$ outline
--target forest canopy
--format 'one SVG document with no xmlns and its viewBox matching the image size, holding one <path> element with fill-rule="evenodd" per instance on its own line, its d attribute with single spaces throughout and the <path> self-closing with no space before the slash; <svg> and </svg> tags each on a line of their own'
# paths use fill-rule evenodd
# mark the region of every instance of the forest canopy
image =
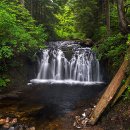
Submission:
<svg viewBox="0 0 130 130">
<path fill-rule="evenodd" d="M 1 76 L 8 69 L 10 64 L 8 62 L 12 63 L 12 60 L 16 57 L 22 54 L 32 55 L 41 48 L 44 48 L 44 41 L 69 40 L 75 40 L 80 41 L 78 40 L 84 41 L 88 38 L 93 40 L 95 44 L 93 50 L 98 53 L 98 58 L 104 60 L 110 60 L 115 68 L 120 65 L 121 61 L 122 61 L 128 47 L 128 43 L 130 42 L 130 34 L 129 36 L 130 28 L 130 7 L 129 9 L 130 0 L 116 0 L 118 1 L 110 0 L 64 0 L 5 0 L 1 0 L 0 3 L 0 62 L 2 65 L 0 66 Z"/>
<path fill-rule="evenodd" d="M 46 35 L 44 32 L 44 30 L 41 25 L 37 26 L 36 27 L 35 22 L 27 10 L 17 2 L 15 2 L 1 1 L 0 4 L 0 41 L 1 45 L 0 54 L 0 60 L 4 60 L 6 58 L 10 58 L 15 55 L 15 56 L 19 54 L 19 53 L 23 53 L 27 51 L 31 51 L 36 49 L 37 48 L 41 48 L 41 44 L 42 46 L 44 41 L 45 41 Z"/>
<path fill-rule="evenodd" d="M 47 36 L 45 33 L 43 26 L 43 25 L 36 26 L 36 23 L 29 13 L 30 12 L 21 5 L 21 4 L 16 1 L 12 2 L 10 2 L 7 0 L 4 0 L 0 1 L 0 71 L 1 75 L 0 82 L 0 86 L 6 86 L 6 82 L 9 81 L 6 77 L 5 75 L 5 71 L 7 71 L 11 63 L 12 65 L 14 61 L 14 58 L 22 54 L 26 54 L 25 53 L 29 55 L 30 52 L 31 56 L 33 54 L 38 50 L 44 47 L 43 43 L 45 40 Z M 10 64 L 8 63 L 11 62 Z"/>
</svg>

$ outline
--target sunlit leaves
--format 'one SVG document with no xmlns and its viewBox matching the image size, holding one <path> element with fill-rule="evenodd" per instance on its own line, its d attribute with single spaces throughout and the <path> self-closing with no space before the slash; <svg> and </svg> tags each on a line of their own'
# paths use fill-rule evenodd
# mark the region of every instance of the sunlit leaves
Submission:
<svg viewBox="0 0 130 130">
<path fill-rule="evenodd" d="M 98 55 L 99 59 L 111 59 L 112 62 L 113 60 L 113 66 L 118 66 L 121 60 L 118 60 L 122 58 L 123 58 L 127 49 L 127 45 L 123 42 L 125 42 L 125 37 L 119 33 L 118 34 L 105 37 L 99 44 L 97 49 L 97 47 L 94 47 L 94 51 L 96 51 Z"/>
<path fill-rule="evenodd" d="M 6 58 L 11 58 L 13 55 L 13 49 L 11 47 L 7 46 L 2 46 L 0 49 L 0 61 L 3 57 Z"/>
<path fill-rule="evenodd" d="M 111 6 L 110 11 L 110 18 L 111 26 L 111 30 L 114 32 L 118 31 L 118 23 L 119 25 L 118 18 L 118 13 L 117 6 L 118 5 L 114 4 L 109 5 Z"/>
<path fill-rule="evenodd" d="M 69 7 L 68 6 L 64 6 L 63 13 L 60 13 L 54 16 L 58 17 L 56 18 L 59 19 L 59 22 L 55 29 L 59 37 L 66 38 L 68 38 L 72 36 L 71 34 L 75 31 L 74 26 L 74 22 L 73 18 L 74 16 Z"/>
<path fill-rule="evenodd" d="M 127 44 L 130 45 L 130 34 L 128 34 L 128 37 Z"/>
<path fill-rule="evenodd" d="M 76 30 L 76 25 L 75 16 L 73 11 L 67 3 L 61 10 L 62 10 L 61 12 L 55 15 L 59 21 L 55 28 L 55 30 L 58 36 L 63 39 L 81 39 L 83 38 L 83 34 L 78 32 L 77 28 Z"/>
<path fill-rule="evenodd" d="M 11 2 L 4 0 L 0 2 L 0 59 L 9 58 L 10 58 L 14 55 L 19 54 L 25 52 L 30 52 L 34 51 L 43 45 L 44 40 L 45 42 L 46 35 L 42 26 L 38 26 L 38 28 L 35 24 L 35 22 L 32 18 L 28 11 L 22 6 L 16 2 Z"/>
<path fill-rule="evenodd" d="M 7 85 L 10 81 L 8 78 L 0 78 L 0 87 L 6 87 Z"/>
</svg>

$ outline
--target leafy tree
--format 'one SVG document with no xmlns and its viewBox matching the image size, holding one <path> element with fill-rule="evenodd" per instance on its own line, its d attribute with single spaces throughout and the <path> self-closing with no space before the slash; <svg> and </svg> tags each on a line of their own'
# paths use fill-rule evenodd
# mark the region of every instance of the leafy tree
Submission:
<svg viewBox="0 0 130 130">
<path fill-rule="evenodd" d="M 74 13 L 75 17 L 76 24 L 75 27 L 76 25 L 76 30 L 79 32 L 84 34 L 87 39 L 88 37 L 91 38 L 94 33 L 95 28 L 96 30 L 98 17 L 97 11 L 98 13 L 97 1 L 95 0 L 90 0 L 92 1 L 86 0 L 74 0 L 72 1 L 68 1 L 70 2 L 72 6 L 71 7 Z"/>
<path fill-rule="evenodd" d="M 111 22 L 110 20 L 111 24 L 111 32 L 114 33 L 119 33 L 119 28 L 118 23 L 119 25 L 118 17 L 118 13 L 117 4 L 115 3 L 111 3 L 110 6 L 110 18 Z"/>
<path fill-rule="evenodd" d="M 54 40 L 56 38 L 56 34 L 54 30 L 54 27 L 57 22 L 57 18 L 55 17 L 55 13 L 59 11 L 59 7 L 57 3 L 52 1 L 53 0 L 25 0 L 26 3 L 25 6 L 30 12 L 32 16 L 36 21 L 37 19 L 37 24 L 44 24 L 46 34 L 47 32 L 48 34 L 48 40 Z"/>
<path fill-rule="evenodd" d="M 1 27 L 0 34 L 0 41 L 1 45 L 0 54 L 0 59 L 7 58 L 11 58 L 11 56 L 28 51 L 32 51 L 33 48 L 34 50 L 34 51 L 40 47 L 43 46 L 43 42 L 45 41 L 46 36 L 42 27 L 43 26 L 37 26 L 36 27 L 35 22 L 30 15 L 28 11 L 16 2 L 11 2 L 3 1 L 1 2 L 0 3 L 0 29 Z"/>
<path fill-rule="evenodd" d="M 4 0 L 2 0 L 0 3 L 0 75 L 2 75 L 4 71 L 8 68 L 5 67 L 9 66 L 8 61 L 13 59 L 15 57 L 20 55 L 24 53 L 27 53 L 31 55 L 39 49 L 44 47 L 43 42 L 45 41 L 46 37 L 46 35 L 42 26 L 36 26 L 34 21 L 27 10 L 20 4 L 17 2 L 11 2 Z M 2 80 L 6 78 L 1 78 L 0 81 L 4 81 Z"/>
<path fill-rule="evenodd" d="M 71 9 L 69 4 L 67 4 L 60 10 L 62 10 L 61 12 L 55 15 L 59 21 L 55 27 L 55 30 L 58 36 L 63 39 L 74 39 L 83 37 L 83 34 L 77 32 L 79 31 L 76 30 L 75 23 L 76 25 L 75 18 L 73 11 Z"/>
<path fill-rule="evenodd" d="M 61 10 L 58 15 L 57 13 L 56 16 L 59 20 L 59 22 L 56 26 L 56 31 L 59 36 L 67 39 L 67 36 L 69 40 L 69 38 L 80 39 L 84 39 L 90 37 L 94 34 L 94 31 L 96 27 L 97 26 L 95 17 L 97 17 L 97 2 L 94 0 L 90 1 L 82 0 L 83 1 L 75 0 L 68 0 L 65 5 L 61 7 Z"/>
<path fill-rule="evenodd" d="M 129 26 L 130 22 L 126 14 L 127 14 L 127 13 L 129 6 L 129 1 L 127 0 L 125 3 L 125 0 L 118 0 L 117 3 L 118 7 L 119 21 L 119 26 L 120 24 L 119 28 L 120 26 L 120 30 L 123 34 L 127 34 L 130 33 L 130 27 Z"/>
<path fill-rule="evenodd" d="M 63 1 L 59 0 L 53 0 L 53 2 L 57 4 L 57 5 L 61 7 L 65 5 L 68 1 L 69 0 L 61 0 Z"/>
</svg>

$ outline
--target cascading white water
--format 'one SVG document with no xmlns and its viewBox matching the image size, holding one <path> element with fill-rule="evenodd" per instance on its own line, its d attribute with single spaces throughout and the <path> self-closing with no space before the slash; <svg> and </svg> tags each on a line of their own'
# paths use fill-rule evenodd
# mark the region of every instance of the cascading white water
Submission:
<svg viewBox="0 0 130 130">
<path fill-rule="evenodd" d="M 40 62 L 40 66 L 39 71 L 37 77 L 37 79 L 45 79 L 62 80 L 66 80 L 83 81 L 93 82 L 96 81 L 100 81 L 100 69 L 99 62 L 91 50 L 87 48 L 83 49 L 84 48 L 80 49 L 80 48 L 76 50 L 72 56 L 71 60 L 69 62 L 67 59 L 63 51 L 59 49 L 55 49 L 51 50 L 52 49 L 47 49 L 43 50 L 42 54 L 42 58 Z"/>
<path fill-rule="evenodd" d="M 86 84 L 93 83 L 101 83 L 100 69 L 100 65 L 99 62 L 96 57 L 95 53 L 89 48 L 83 48 L 78 45 L 73 44 L 69 43 L 69 45 L 66 45 L 66 41 L 65 44 L 55 44 L 50 47 L 47 49 L 45 49 L 42 51 L 40 61 L 37 62 L 40 63 L 38 73 L 36 79 L 31 80 L 32 83 L 41 83 L 45 82 L 62 83 L 82 83 Z M 63 47 L 67 48 L 67 51 L 63 49 L 65 48 Z M 71 54 L 68 52 L 71 51 Z M 68 55 L 69 54 L 69 58 L 67 57 Z M 69 51 L 68 50 L 69 47 Z"/>
</svg>

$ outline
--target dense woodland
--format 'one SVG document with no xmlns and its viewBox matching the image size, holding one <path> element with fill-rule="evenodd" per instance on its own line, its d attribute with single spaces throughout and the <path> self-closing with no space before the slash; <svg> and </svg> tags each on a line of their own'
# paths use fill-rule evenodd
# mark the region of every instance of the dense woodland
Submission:
<svg viewBox="0 0 130 130">
<path fill-rule="evenodd" d="M 13 67 L 18 67 L 18 61 L 14 60 L 21 55 L 25 55 L 29 57 L 32 57 L 38 49 L 45 47 L 43 43 L 47 41 L 66 40 L 74 40 L 83 41 L 88 38 L 93 40 L 95 44 L 93 49 L 98 55 L 99 60 L 107 61 L 110 66 L 113 70 L 118 69 L 124 58 L 124 57 L 129 58 L 127 51 L 130 43 L 130 0 L 116 0 L 118 1 L 110 0 L 63 0 L 16 0 L 1 0 L 0 3 L 0 86 L 4 87 L 8 85 L 10 81 L 10 77 L 7 72 Z M 126 79 L 130 74 L 129 69 L 126 74 Z"/>
</svg>

